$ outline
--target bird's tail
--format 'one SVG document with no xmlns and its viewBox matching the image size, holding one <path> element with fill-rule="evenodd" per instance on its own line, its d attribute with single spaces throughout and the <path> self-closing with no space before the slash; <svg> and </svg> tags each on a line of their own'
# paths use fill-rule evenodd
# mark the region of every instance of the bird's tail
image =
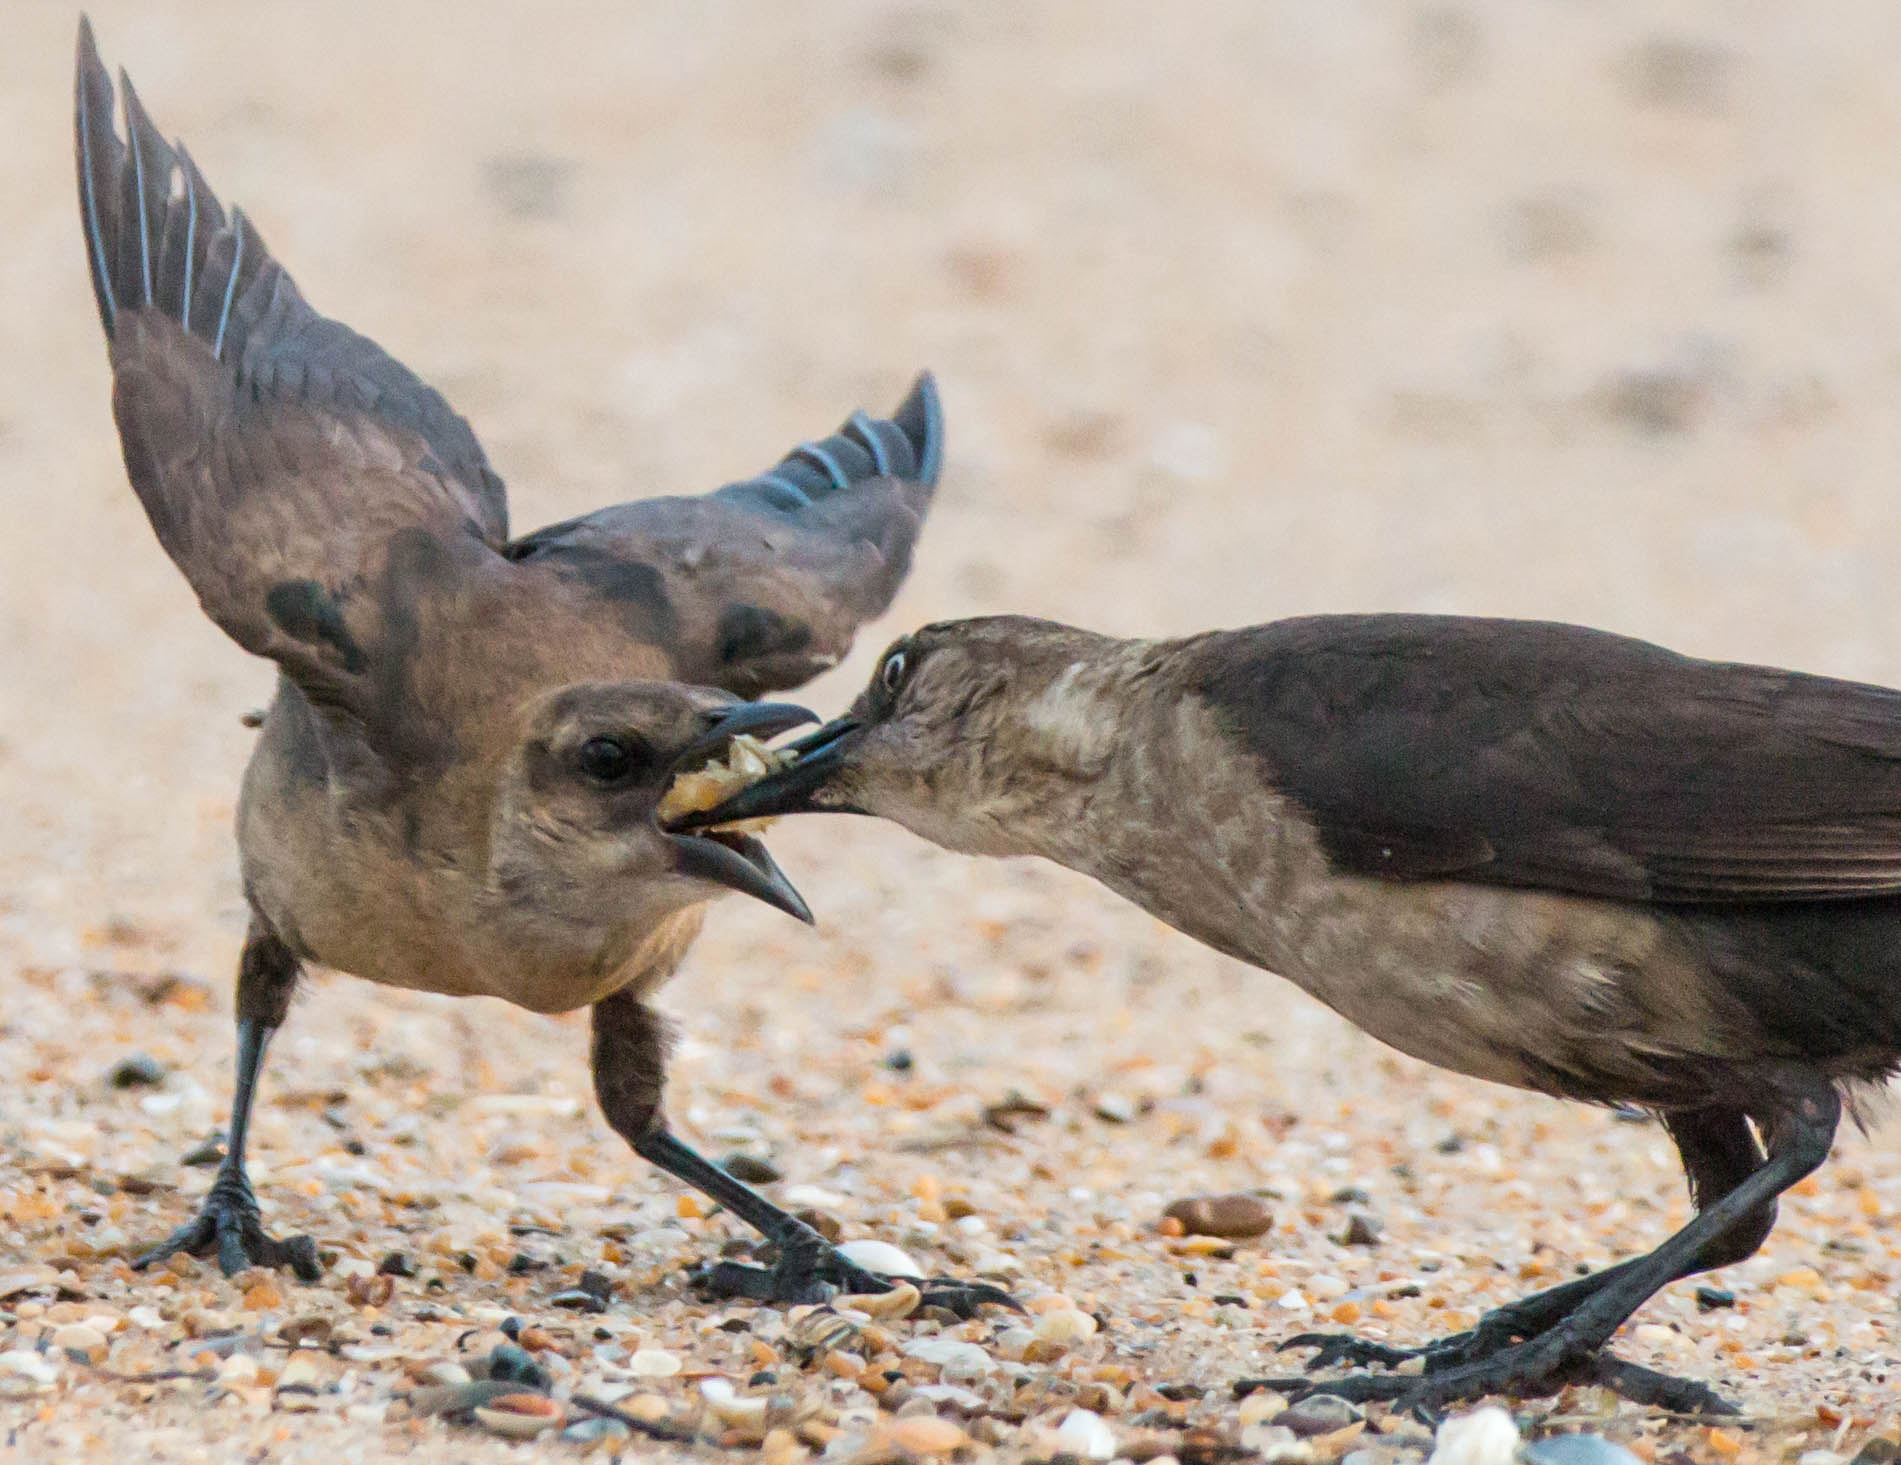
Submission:
<svg viewBox="0 0 1901 1465">
<path fill-rule="evenodd" d="M 240 356 L 248 329 L 268 310 L 271 295 L 284 276 L 240 208 L 228 216 L 184 148 L 167 143 L 147 114 L 124 72 L 120 76 L 126 134 L 123 141 L 114 128 L 114 88 L 98 52 L 89 20 L 82 15 L 78 30 L 75 87 L 75 145 L 81 221 L 96 302 L 106 335 L 113 338 L 121 311 L 157 310 L 206 342 L 221 360 Z"/>
</svg>

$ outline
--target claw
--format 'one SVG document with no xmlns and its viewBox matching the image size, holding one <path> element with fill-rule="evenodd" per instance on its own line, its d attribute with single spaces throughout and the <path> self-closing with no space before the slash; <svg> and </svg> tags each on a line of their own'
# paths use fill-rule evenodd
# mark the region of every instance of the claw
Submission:
<svg viewBox="0 0 1901 1465">
<path fill-rule="evenodd" d="M 311 1236 L 300 1235 L 280 1240 L 264 1233 L 255 1200 L 246 1185 L 214 1185 L 198 1215 L 131 1263 L 139 1271 L 179 1253 L 197 1256 L 216 1255 L 221 1270 L 228 1278 L 252 1267 L 289 1268 L 300 1281 L 311 1285 L 321 1280 L 323 1269 Z"/>
<path fill-rule="evenodd" d="M 1440 1345 L 1424 1348 L 1404 1348 L 1364 1339 L 1348 1333 L 1307 1332 L 1279 1342 L 1277 1352 L 1310 1347 L 1319 1351 L 1303 1365 L 1308 1373 L 1313 1373 L 1343 1362 L 1353 1365 L 1394 1368 L 1417 1357 L 1430 1357 Z"/>
<path fill-rule="evenodd" d="M 716 1296 L 786 1304 L 825 1302 L 842 1293 L 860 1295 L 883 1293 L 907 1282 L 920 1289 L 920 1306 L 941 1306 L 962 1318 L 974 1318 L 984 1305 L 996 1305 L 1021 1313 L 1025 1311 L 1011 1295 L 991 1285 L 952 1278 L 889 1278 L 853 1264 L 828 1245 L 821 1247 L 800 1246 L 795 1242 L 781 1246 L 780 1255 L 771 1267 L 751 1266 L 727 1260 L 694 1272 L 694 1284 Z"/>
</svg>

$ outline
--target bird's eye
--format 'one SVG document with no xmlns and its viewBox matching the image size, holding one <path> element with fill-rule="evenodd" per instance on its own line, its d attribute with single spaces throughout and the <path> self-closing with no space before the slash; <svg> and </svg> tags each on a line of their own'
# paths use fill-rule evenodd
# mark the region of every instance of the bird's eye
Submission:
<svg viewBox="0 0 1901 1465">
<path fill-rule="evenodd" d="M 909 659 L 905 651 L 899 650 L 894 652 L 885 659 L 879 671 L 879 683 L 885 693 L 895 695 L 901 687 L 909 669 Z"/>
<path fill-rule="evenodd" d="M 628 738 L 614 736 L 595 736 L 582 744 L 577 755 L 578 767 L 587 778 L 604 785 L 614 785 L 625 781 L 643 765 L 643 750 Z"/>
</svg>

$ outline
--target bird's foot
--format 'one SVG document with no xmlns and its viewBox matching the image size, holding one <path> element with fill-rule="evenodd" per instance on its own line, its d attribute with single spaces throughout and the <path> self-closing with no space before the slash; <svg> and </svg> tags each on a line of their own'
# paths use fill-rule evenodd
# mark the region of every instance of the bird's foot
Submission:
<svg viewBox="0 0 1901 1465">
<path fill-rule="evenodd" d="M 1240 1393 L 1266 1387 L 1295 1400 L 1319 1394 L 1333 1394 L 1353 1403 L 1388 1402 L 1397 1410 L 1429 1419 L 1450 1405 L 1473 1402 L 1488 1396 L 1537 1397 L 1574 1384 L 1599 1384 L 1634 1402 L 1681 1413 L 1731 1416 L 1738 1411 L 1702 1382 L 1666 1375 L 1625 1361 L 1571 1338 L 1562 1322 L 1530 1340 L 1498 1346 L 1488 1352 L 1436 1367 L 1429 1361 L 1424 1372 L 1350 1374 L 1339 1379 L 1316 1379 L 1310 1376 L 1243 1380 L 1235 1386 Z M 1431 1360 L 1431 1350 L 1389 1350 Z M 1447 1340 L 1471 1349 L 1470 1334 Z"/>
<path fill-rule="evenodd" d="M 942 1307 L 963 1318 L 975 1317 L 983 1305 L 1001 1306 L 1019 1312 L 1023 1310 L 1010 1294 L 991 1285 L 950 1278 L 892 1278 L 870 1271 L 850 1261 L 816 1233 L 802 1226 L 801 1231 L 777 1238 L 778 1256 L 770 1268 L 724 1260 L 698 1270 L 693 1280 L 711 1296 L 790 1304 L 827 1302 L 838 1295 L 880 1294 L 909 1282 L 920 1291 L 919 1307 Z"/>
<path fill-rule="evenodd" d="M 1311 1374 L 1341 1364 L 1392 1370 L 1418 1359 L 1427 1375 L 1466 1365 L 1486 1357 L 1535 1332 L 1510 1303 L 1485 1314 L 1475 1327 L 1412 1348 L 1389 1345 L 1343 1332 L 1307 1332 L 1277 1344 L 1277 1352 L 1313 1347 L 1316 1351 L 1303 1367 Z"/>
<path fill-rule="evenodd" d="M 322 1269 L 313 1239 L 306 1234 L 278 1240 L 262 1230 L 259 1209 L 247 1178 L 240 1173 L 234 1180 L 220 1176 L 211 1189 L 198 1216 L 156 1246 L 140 1255 L 131 1265 L 141 1270 L 180 1252 L 195 1256 L 215 1255 L 225 1276 L 232 1276 L 250 1267 L 289 1268 L 302 1283 L 313 1284 L 322 1279 Z"/>
<path fill-rule="evenodd" d="M 1436 1349 L 1452 1347 L 1471 1334 L 1461 1333 L 1435 1343 L 1416 1347 L 1390 1345 L 1343 1332 L 1315 1332 L 1300 1333 L 1275 1345 L 1278 1352 L 1309 1348 L 1317 1351 L 1303 1366 L 1309 1375 L 1342 1364 L 1355 1367 L 1373 1367 L 1391 1370 L 1416 1360 L 1424 1360 L 1428 1369 Z"/>
</svg>

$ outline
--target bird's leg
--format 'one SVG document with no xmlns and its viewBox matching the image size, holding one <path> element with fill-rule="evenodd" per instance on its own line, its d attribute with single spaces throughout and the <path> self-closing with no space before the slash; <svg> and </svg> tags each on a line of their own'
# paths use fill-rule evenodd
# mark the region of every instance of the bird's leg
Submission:
<svg viewBox="0 0 1901 1465">
<path fill-rule="evenodd" d="M 766 1199 L 685 1144 L 668 1129 L 661 1107 L 666 1041 L 661 1017 L 634 996 L 623 991 L 598 1002 L 593 1009 L 593 1063 L 596 1092 L 606 1119 L 640 1156 L 713 1199 L 757 1231 L 777 1248 L 777 1261 L 769 1268 L 722 1261 L 704 1270 L 699 1280 L 715 1294 L 784 1303 L 823 1301 L 836 1293 L 886 1292 L 903 1280 L 877 1275 L 849 1261 L 811 1227 Z M 951 1279 L 914 1279 L 927 1302 L 970 1317 L 984 1303 L 1016 1308 L 1009 1294 L 990 1286 Z"/>
<path fill-rule="evenodd" d="M 1356 1400 L 1399 1400 L 1416 1407 L 1433 1408 L 1494 1393 L 1540 1393 L 1571 1382 L 1600 1382 L 1635 1400 L 1687 1412 L 1735 1412 L 1703 1384 L 1669 1377 L 1616 1359 L 1601 1351 L 1618 1328 L 1656 1291 L 1676 1279 L 1738 1260 L 1754 1251 L 1774 1222 L 1776 1196 L 1823 1163 L 1840 1119 L 1841 1100 L 1829 1084 L 1808 1074 L 1787 1077 L 1787 1093 L 1761 1123 L 1768 1149 L 1764 1159 L 1740 1110 L 1712 1109 L 1671 1113 L 1665 1119 L 1682 1152 L 1699 1210 L 1689 1223 L 1649 1254 L 1525 1300 L 1510 1327 L 1540 1325 L 1520 1342 L 1507 1338 L 1489 1351 L 1432 1367 L 1422 1376 L 1356 1374 L 1337 1380 L 1292 1379 L 1249 1381 L 1302 1395 L 1325 1392 Z"/>
<path fill-rule="evenodd" d="M 1301 1333 L 1278 1344 L 1277 1352 L 1312 1347 L 1316 1354 L 1303 1365 L 1311 1373 L 1342 1363 L 1391 1369 L 1415 1359 L 1422 1359 L 1427 1373 L 1468 1363 L 1508 1345 L 1542 1332 L 1642 1258 L 1635 1258 L 1508 1303 L 1486 1312 L 1474 1327 L 1415 1347 L 1391 1345 L 1345 1333 L 1320 1331 Z"/>
<path fill-rule="evenodd" d="M 234 1094 L 225 1156 L 198 1216 L 132 1263 L 141 1269 L 181 1251 L 194 1255 L 215 1254 L 227 1277 L 252 1266 L 288 1266 L 302 1282 L 315 1283 L 323 1273 L 312 1238 L 304 1234 L 279 1241 L 263 1232 L 258 1206 L 244 1164 L 246 1138 L 257 1085 L 269 1039 L 284 1019 L 301 967 L 296 957 L 255 914 L 240 961 L 236 1000 L 238 1045 Z"/>
<path fill-rule="evenodd" d="M 1464 1365 L 1547 1330 L 1606 1285 L 1612 1284 L 1646 1259 L 1640 1256 L 1503 1305 L 1485 1314 L 1474 1328 L 1416 1347 L 1399 1347 L 1340 1333 L 1310 1332 L 1280 1343 L 1281 1350 L 1310 1347 L 1318 1350 L 1305 1366 L 1310 1373 L 1339 1363 L 1394 1368 L 1417 1357 L 1428 1374 Z M 1678 1146 L 1695 1203 L 1703 1208 L 1733 1190 L 1759 1168 L 1765 1158 L 1741 1110 L 1723 1108 L 1664 1111 L 1662 1121 Z M 1773 1227 L 1776 1211 L 1773 1199 L 1710 1243 L 1684 1275 L 1724 1266 L 1751 1256 Z"/>
</svg>

